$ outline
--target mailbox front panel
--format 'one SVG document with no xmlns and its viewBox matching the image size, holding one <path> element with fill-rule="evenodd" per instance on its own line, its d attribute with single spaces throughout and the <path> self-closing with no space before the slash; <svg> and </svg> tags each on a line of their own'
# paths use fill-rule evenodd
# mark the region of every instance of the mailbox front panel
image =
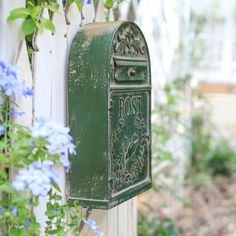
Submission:
<svg viewBox="0 0 236 236">
<path fill-rule="evenodd" d="M 116 196 L 121 192 L 143 184 L 143 181 L 149 181 L 149 167 L 150 155 L 149 144 L 150 138 L 149 115 L 149 107 L 146 105 L 149 104 L 149 91 L 134 91 L 131 90 L 127 91 L 120 91 L 112 92 L 111 129 L 111 159 L 112 189 L 112 197 Z"/>
<path fill-rule="evenodd" d="M 99 23 L 87 25 L 78 33 L 73 42 L 69 59 L 68 84 L 68 108 L 69 114 L 68 119 L 72 134 L 77 146 L 77 159 L 71 158 L 72 167 L 68 177 L 68 199 L 72 202 L 77 199 L 85 207 L 109 209 L 135 196 L 151 187 L 151 129 L 150 125 L 151 93 L 150 63 L 147 45 L 141 31 L 134 23 L 126 22 L 111 22 L 109 23 Z"/>
</svg>

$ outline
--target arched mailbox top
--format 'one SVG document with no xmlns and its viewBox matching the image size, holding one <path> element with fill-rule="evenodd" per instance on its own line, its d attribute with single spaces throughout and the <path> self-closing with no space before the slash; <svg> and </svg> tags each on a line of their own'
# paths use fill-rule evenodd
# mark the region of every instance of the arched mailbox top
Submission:
<svg viewBox="0 0 236 236">
<path fill-rule="evenodd" d="M 147 46 L 144 38 L 140 30 L 136 24 L 132 23 L 127 23 L 125 22 L 120 25 L 117 29 L 113 40 L 113 52 L 115 56 L 120 56 L 125 58 L 128 57 L 132 57 L 130 58 L 136 60 L 139 58 L 146 59 L 147 61 L 147 52 L 146 50 Z"/>
<path fill-rule="evenodd" d="M 97 208 L 109 209 L 135 196 L 151 187 L 151 124 L 150 119 L 151 101 L 151 86 L 150 63 L 147 45 L 142 33 L 136 24 L 130 22 L 91 23 L 85 26 L 76 34 L 71 47 L 68 65 L 68 122 L 71 129 L 71 133 L 77 147 L 77 157 L 71 159 L 72 164 L 68 179 L 68 201 L 79 200 L 82 205 Z"/>
<path fill-rule="evenodd" d="M 84 26 L 77 34 L 73 41 L 70 54 L 69 71 L 69 77 L 74 75 L 80 71 L 84 72 L 88 75 L 89 70 L 94 66 L 93 74 L 109 73 L 109 77 L 101 75 L 103 81 L 110 77 L 110 86 L 122 85 L 126 86 L 139 85 L 144 85 L 151 86 L 150 75 L 150 62 L 147 44 L 141 31 L 135 23 L 129 22 L 118 22 L 95 23 Z M 87 77 L 86 80 L 93 79 L 93 76 Z M 109 81 L 105 81 L 102 83 L 109 85 Z M 84 76 L 80 74 L 80 79 L 83 79 Z M 86 62 L 84 61 L 86 57 Z"/>
</svg>

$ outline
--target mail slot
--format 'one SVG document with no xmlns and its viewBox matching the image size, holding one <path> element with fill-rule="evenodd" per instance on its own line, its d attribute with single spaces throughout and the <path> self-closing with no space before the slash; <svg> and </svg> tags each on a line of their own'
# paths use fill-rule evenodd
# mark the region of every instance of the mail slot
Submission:
<svg viewBox="0 0 236 236">
<path fill-rule="evenodd" d="M 71 157 L 71 169 L 67 176 L 67 196 L 68 200 L 72 205 L 74 200 L 79 200 L 80 204 L 85 207 L 109 209 L 145 191 L 151 187 L 151 126 L 150 122 L 151 86 L 150 63 L 148 49 L 144 36 L 136 24 L 129 22 L 111 22 L 109 23 L 95 23 L 84 26 L 77 34 L 73 40 L 69 56 L 68 69 L 68 123 L 70 127 L 72 136 L 77 147 L 77 157 Z"/>
</svg>

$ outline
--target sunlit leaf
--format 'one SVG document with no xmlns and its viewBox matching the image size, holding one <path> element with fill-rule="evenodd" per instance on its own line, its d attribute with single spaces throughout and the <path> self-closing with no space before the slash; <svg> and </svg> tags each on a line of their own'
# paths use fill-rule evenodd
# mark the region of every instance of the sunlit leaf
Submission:
<svg viewBox="0 0 236 236">
<path fill-rule="evenodd" d="M 24 34 L 27 35 L 29 35 L 33 33 L 37 28 L 37 26 L 34 20 L 32 19 L 27 19 L 23 22 L 23 26 L 22 26 Z"/>
</svg>

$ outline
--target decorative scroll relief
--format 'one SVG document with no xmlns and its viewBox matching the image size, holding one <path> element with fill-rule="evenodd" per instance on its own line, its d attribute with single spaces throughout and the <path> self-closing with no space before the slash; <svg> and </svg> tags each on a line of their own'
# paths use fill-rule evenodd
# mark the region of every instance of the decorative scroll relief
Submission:
<svg viewBox="0 0 236 236">
<path fill-rule="evenodd" d="M 111 118 L 112 138 L 111 142 L 112 152 L 112 166 L 113 182 L 111 187 L 112 189 L 112 193 L 116 193 L 145 179 L 147 176 L 149 164 L 148 162 L 149 148 L 149 139 L 147 118 L 148 116 L 147 104 L 148 100 L 148 92 L 143 92 L 133 93 L 114 93 L 112 96 L 112 102 L 113 104 Z"/>
<path fill-rule="evenodd" d="M 114 40 L 113 45 L 114 54 L 118 56 L 126 56 L 145 57 L 145 45 L 144 40 L 138 29 L 132 25 L 126 25 L 126 26 L 120 29 L 116 36 Z"/>
</svg>

